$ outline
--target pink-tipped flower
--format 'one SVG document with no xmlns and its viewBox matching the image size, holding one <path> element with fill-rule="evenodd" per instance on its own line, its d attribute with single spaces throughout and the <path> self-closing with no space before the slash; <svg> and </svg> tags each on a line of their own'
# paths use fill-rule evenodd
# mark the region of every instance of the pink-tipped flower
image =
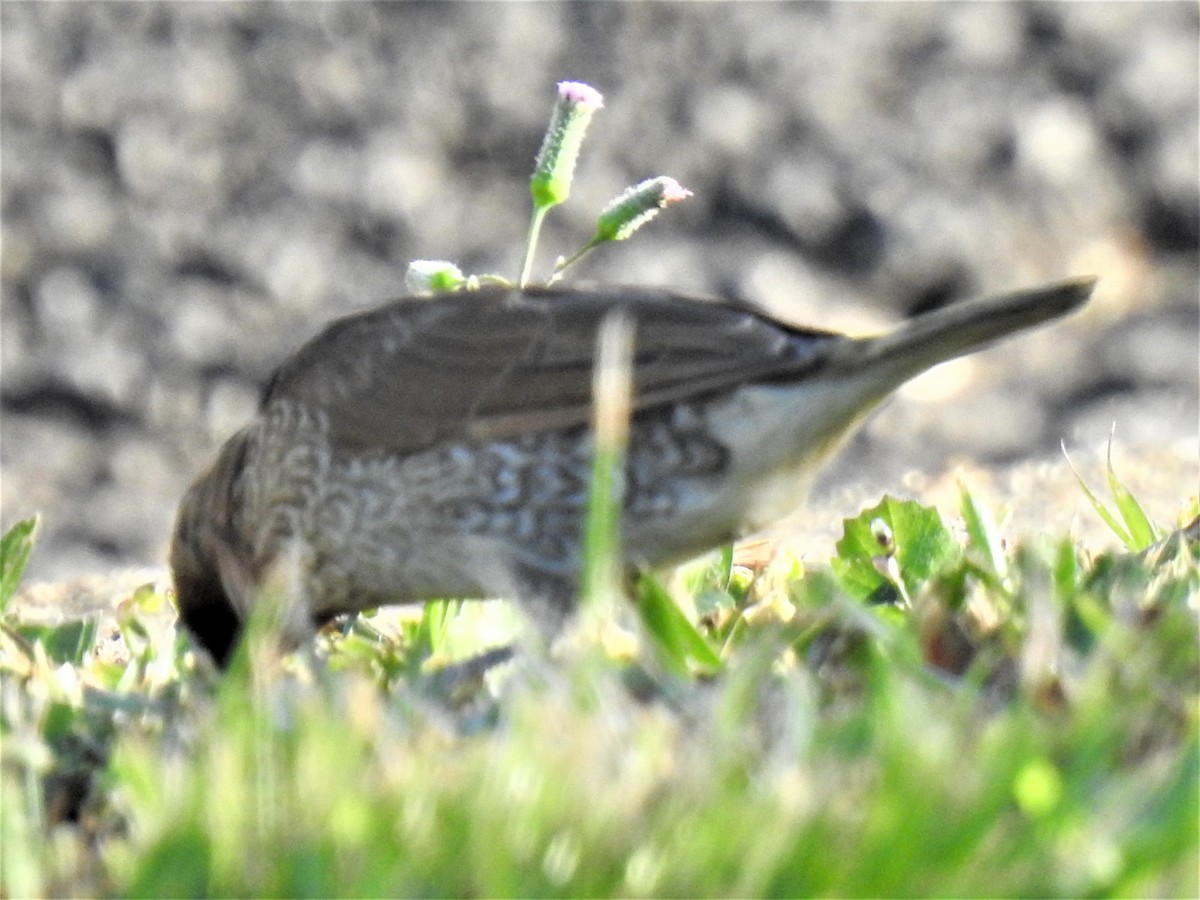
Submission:
<svg viewBox="0 0 1200 900">
<path fill-rule="evenodd" d="M 693 193 L 681 186 L 675 179 L 665 176 L 659 176 L 644 181 L 629 188 L 607 206 L 598 219 L 596 236 L 592 240 L 593 245 L 608 241 L 624 240 L 656 216 L 666 206 L 684 200 Z"/>
<path fill-rule="evenodd" d="M 589 85 L 579 82 L 558 82 L 558 98 L 552 113 L 552 118 L 536 161 L 534 174 L 531 179 L 531 192 L 535 209 L 545 209 L 563 202 L 568 198 L 574 169 L 585 132 L 594 112 L 603 106 L 603 96 Z"/>
<path fill-rule="evenodd" d="M 588 84 L 581 82 L 562 81 L 558 83 L 557 87 L 560 99 L 585 108 L 591 113 L 603 107 L 603 98 L 601 94 Z"/>
</svg>

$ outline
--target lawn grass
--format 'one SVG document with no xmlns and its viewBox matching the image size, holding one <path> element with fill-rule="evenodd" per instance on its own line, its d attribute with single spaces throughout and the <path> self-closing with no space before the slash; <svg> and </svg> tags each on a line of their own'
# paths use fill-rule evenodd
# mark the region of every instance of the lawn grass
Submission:
<svg viewBox="0 0 1200 900">
<path fill-rule="evenodd" d="M 505 604 L 433 603 L 420 614 L 369 614 L 322 634 L 313 652 L 280 659 L 259 622 L 232 671 L 219 678 L 194 655 L 153 589 L 130 596 L 118 615 L 126 654 L 113 660 L 98 651 L 94 622 L 35 627 L 5 607 L 0 625 L 4 896 L 577 896 L 1198 896 L 1200 550 L 1180 538 L 1154 549 L 1094 555 L 1063 537 L 1007 547 L 989 513 L 964 491 L 960 528 L 950 529 L 936 511 L 889 497 L 851 521 L 830 565 L 806 567 L 786 556 L 744 569 L 728 549 L 692 566 L 677 580 L 685 593 L 677 607 L 651 575 L 632 586 L 633 601 L 585 618 L 577 638 L 551 656 L 531 649 L 485 675 L 441 667 L 522 632 Z M 0 551 L 0 598 L 6 605 L 32 534 L 14 532 Z"/>
</svg>

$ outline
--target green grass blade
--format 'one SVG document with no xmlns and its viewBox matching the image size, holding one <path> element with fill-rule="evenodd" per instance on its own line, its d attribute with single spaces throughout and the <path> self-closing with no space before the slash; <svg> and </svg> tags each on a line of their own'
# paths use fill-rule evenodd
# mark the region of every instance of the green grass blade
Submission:
<svg viewBox="0 0 1200 900">
<path fill-rule="evenodd" d="M 1001 580 L 1007 577 L 1007 563 L 995 521 L 987 507 L 977 501 L 961 480 L 959 484 L 962 512 L 971 544 L 984 558 L 992 572 Z"/>
<path fill-rule="evenodd" d="M 620 544 L 620 519 L 623 506 L 625 457 L 632 411 L 632 368 L 633 324 L 625 314 L 613 313 L 604 319 L 597 338 L 597 360 L 593 377 L 594 409 L 594 460 L 586 512 L 580 592 L 585 607 L 620 595 L 622 560 Z"/>
<path fill-rule="evenodd" d="M 28 562 L 34 543 L 34 535 L 38 522 L 37 516 L 32 516 L 13 525 L 0 540 L 0 616 L 6 611 L 8 602 L 15 593 Z"/>
<path fill-rule="evenodd" d="M 416 648 L 422 658 L 441 655 L 445 651 L 451 622 L 461 609 L 461 601 L 437 600 L 427 602 L 424 607 L 417 632 Z"/>
<path fill-rule="evenodd" d="M 688 673 L 689 662 L 711 671 L 719 670 L 722 664 L 720 657 L 701 632 L 691 623 L 658 580 L 651 575 L 645 574 L 638 579 L 638 608 L 642 621 L 670 668 L 681 676 Z"/>
<path fill-rule="evenodd" d="M 1117 518 L 1091 490 L 1074 465 L 1066 449 L 1064 442 L 1061 446 L 1068 465 L 1081 489 L 1093 508 L 1110 529 L 1130 551 L 1138 551 L 1137 547 L 1133 537 Z"/>
<path fill-rule="evenodd" d="M 1123 520 L 1132 543 L 1130 549 L 1140 552 L 1159 540 L 1159 534 L 1132 493 L 1118 478 L 1113 467 L 1112 458 L 1112 441 L 1110 436 L 1107 454 L 1107 477 L 1110 493 Z"/>
</svg>

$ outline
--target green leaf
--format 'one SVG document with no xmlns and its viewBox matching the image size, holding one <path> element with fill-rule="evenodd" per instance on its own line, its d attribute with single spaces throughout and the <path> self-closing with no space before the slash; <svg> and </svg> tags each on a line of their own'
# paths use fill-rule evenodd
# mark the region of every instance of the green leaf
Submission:
<svg viewBox="0 0 1200 900">
<path fill-rule="evenodd" d="M 445 652 L 452 620 L 461 612 L 462 600 L 436 600 L 427 602 L 423 609 L 415 642 L 416 647 L 422 657 L 437 655 Z"/>
<path fill-rule="evenodd" d="M 1140 549 L 1132 536 L 1116 517 L 1090 489 L 1080 474 L 1075 468 L 1063 443 L 1062 449 L 1069 466 L 1076 480 L 1092 507 L 1115 535 L 1120 539 L 1127 549 L 1136 552 Z"/>
<path fill-rule="evenodd" d="M 625 489 L 625 464 L 633 402 L 632 360 L 634 334 L 632 321 L 623 313 L 610 313 L 602 322 L 596 337 L 596 360 L 593 372 L 593 461 L 584 524 L 584 540 L 580 592 L 583 605 L 594 607 L 598 604 L 612 603 L 621 596 L 622 555 L 621 550 L 621 519 Z"/>
<path fill-rule="evenodd" d="M 26 566 L 34 544 L 34 535 L 38 522 L 38 516 L 32 516 L 17 523 L 8 530 L 0 540 L 0 615 L 6 612 L 8 602 L 15 593 Z"/>
<path fill-rule="evenodd" d="M 838 556 L 830 563 L 840 586 L 853 597 L 865 602 L 891 584 L 876 568 L 875 559 L 894 555 L 905 588 L 910 596 L 926 581 L 957 559 L 961 550 L 936 509 L 911 501 L 885 496 L 877 506 L 863 511 L 854 519 L 844 520 L 844 535 L 837 544 Z M 871 526 L 880 519 L 891 531 L 891 548 L 882 546 Z"/>
<path fill-rule="evenodd" d="M 77 664 L 81 662 L 85 654 L 95 645 L 99 630 L 99 616 L 94 615 L 52 625 L 18 624 L 14 631 L 30 644 L 41 643 L 48 659 L 56 664 L 71 663 Z"/>
<path fill-rule="evenodd" d="M 643 574 L 637 581 L 637 608 L 643 623 L 656 644 L 665 662 L 676 674 L 687 675 L 689 668 L 689 661 L 705 669 L 715 671 L 721 668 L 721 659 L 706 639 L 684 615 L 658 580 L 648 574 Z"/>
<path fill-rule="evenodd" d="M 198 897 L 212 894 L 211 874 L 213 850 L 209 837 L 194 822 L 187 822 L 158 838 L 135 863 L 128 895 L 132 897 L 190 896 Z"/>
<path fill-rule="evenodd" d="M 597 448 L 593 464 L 592 479 L 587 500 L 581 586 L 581 595 L 585 604 L 590 604 L 616 590 L 621 566 L 620 557 L 620 498 L 624 460 L 623 451 Z"/>
<path fill-rule="evenodd" d="M 702 616 L 737 607 L 737 601 L 730 591 L 733 569 L 733 544 L 726 544 L 718 550 L 706 555 L 698 561 L 678 570 L 683 588 L 691 597 L 697 613 Z"/>
<path fill-rule="evenodd" d="M 1140 504 L 1134 496 L 1115 474 L 1112 462 L 1112 441 L 1110 437 L 1107 455 L 1107 479 L 1110 492 L 1126 526 L 1127 532 L 1133 543 L 1129 548 L 1139 552 L 1156 542 L 1159 537 L 1158 531 L 1150 521 Z"/>
<path fill-rule="evenodd" d="M 960 481 L 959 485 L 962 511 L 971 546 L 981 555 L 995 576 L 1003 580 L 1007 575 L 1007 563 L 995 521 L 987 507 L 979 503 L 965 485 Z"/>
</svg>

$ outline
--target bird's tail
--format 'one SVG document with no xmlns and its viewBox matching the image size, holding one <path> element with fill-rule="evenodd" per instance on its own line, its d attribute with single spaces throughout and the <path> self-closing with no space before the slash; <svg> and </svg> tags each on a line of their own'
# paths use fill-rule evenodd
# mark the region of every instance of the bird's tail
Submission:
<svg viewBox="0 0 1200 900">
<path fill-rule="evenodd" d="M 886 334 L 850 342 L 830 361 L 835 367 L 840 363 L 859 372 L 869 368 L 887 372 L 897 381 L 911 377 L 937 364 L 976 350 L 1004 337 L 1058 318 L 1083 306 L 1093 291 L 1097 279 L 1088 277 L 1062 281 L 1036 288 L 955 304 L 914 318 Z"/>
</svg>

